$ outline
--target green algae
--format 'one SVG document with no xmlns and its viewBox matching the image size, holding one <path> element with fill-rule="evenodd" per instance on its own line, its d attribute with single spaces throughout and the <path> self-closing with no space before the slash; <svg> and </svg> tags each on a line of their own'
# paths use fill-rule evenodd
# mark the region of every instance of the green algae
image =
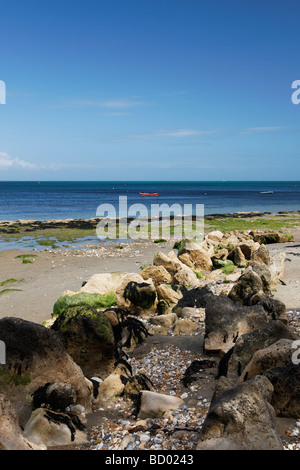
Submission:
<svg viewBox="0 0 300 470">
<path fill-rule="evenodd" d="M 67 295 L 63 296 L 58 299 L 54 305 L 53 310 L 53 316 L 57 316 L 60 315 L 70 307 L 79 306 L 89 306 L 95 309 L 109 308 L 116 304 L 116 294 L 113 292 L 105 295 L 103 294 L 93 294 L 82 292 L 81 293 L 75 294 L 71 296 Z"/>
</svg>

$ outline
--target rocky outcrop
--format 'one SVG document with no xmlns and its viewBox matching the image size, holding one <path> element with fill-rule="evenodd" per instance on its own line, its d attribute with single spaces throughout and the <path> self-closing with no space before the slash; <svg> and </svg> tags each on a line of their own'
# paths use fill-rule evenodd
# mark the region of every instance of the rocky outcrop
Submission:
<svg viewBox="0 0 300 470">
<path fill-rule="evenodd" d="M 234 345 L 221 360 L 219 366 L 219 376 L 225 376 L 236 381 L 241 376 L 257 351 L 268 347 L 282 339 L 291 340 L 295 340 L 296 338 L 295 334 L 284 324 L 278 320 L 273 320 L 241 336 Z"/>
<path fill-rule="evenodd" d="M 276 430 L 275 423 L 275 414 L 273 409 L 269 402 L 271 398 L 273 389 L 272 384 L 264 377 L 260 376 L 253 380 L 239 384 L 226 390 L 215 396 L 204 423 L 200 436 L 200 441 L 196 450 L 283 450 L 282 442 Z"/>
</svg>

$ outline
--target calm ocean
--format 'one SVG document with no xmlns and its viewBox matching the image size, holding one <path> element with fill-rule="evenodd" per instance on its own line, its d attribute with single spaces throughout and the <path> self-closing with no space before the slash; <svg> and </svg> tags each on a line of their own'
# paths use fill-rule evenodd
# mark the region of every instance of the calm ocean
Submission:
<svg viewBox="0 0 300 470">
<path fill-rule="evenodd" d="M 152 203 L 180 204 L 183 208 L 183 204 L 204 204 L 204 211 L 205 215 L 212 214 L 232 213 L 242 211 L 276 212 L 283 211 L 300 211 L 300 182 L 0 182 L 0 220 L 16 220 L 20 219 L 47 220 L 72 218 L 76 219 L 96 217 L 97 208 L 100 204 L 111 203 L 118 210 L 119 196 L 127 196 L 127 204 L 144 203 L 149 209 Z M 152 193 L 158 191 L 159 197 L 141 197 L 140 192 Z M 260 194 L 266 191 L 271 191 L 271 194 Z"/>
</svg>

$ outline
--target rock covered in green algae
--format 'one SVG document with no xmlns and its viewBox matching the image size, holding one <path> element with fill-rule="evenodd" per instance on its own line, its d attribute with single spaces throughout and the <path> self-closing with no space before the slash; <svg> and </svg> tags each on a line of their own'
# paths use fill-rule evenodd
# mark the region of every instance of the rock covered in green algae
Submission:
<svg viewBox="0 0 300 470">
<path fill-rule="evenodd" d="M 87 377 L 97 376 L 104 378 L 113 370 L 115 359 L 115 339 L 112 327 L 110 322 L 102 312 L 98 312 L 88 305 L 76 305 L 68 308 L 58 316 L 51 328 L 58 332 L 65 346 L 67 351 L 73 359 L 81 368 Z"/>
<path fill-rule="evenodd" d="M 69 307 L 82 306 L 89 306 L 95 309 L 109 308 L 116 304 L 116 293 L 102 294 L 95 294 L 82 292 L 72 295 L 64 295 L 59 298 L 54 305 L 53 310 L 53 316 L 58 316 L 64 313 Z"/>
</svg>

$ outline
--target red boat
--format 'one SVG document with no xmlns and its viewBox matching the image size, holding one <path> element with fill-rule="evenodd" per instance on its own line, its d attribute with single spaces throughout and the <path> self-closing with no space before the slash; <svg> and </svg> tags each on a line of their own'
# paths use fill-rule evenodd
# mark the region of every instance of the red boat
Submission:
<svg viewBox="0 0 300 470">
<path fill-rule="evenodd" d="M 138 193 L 142 196 L 157 196 L 160 194 L 158 193 L 140 193 L 142 192 Z"/>
</svg>

